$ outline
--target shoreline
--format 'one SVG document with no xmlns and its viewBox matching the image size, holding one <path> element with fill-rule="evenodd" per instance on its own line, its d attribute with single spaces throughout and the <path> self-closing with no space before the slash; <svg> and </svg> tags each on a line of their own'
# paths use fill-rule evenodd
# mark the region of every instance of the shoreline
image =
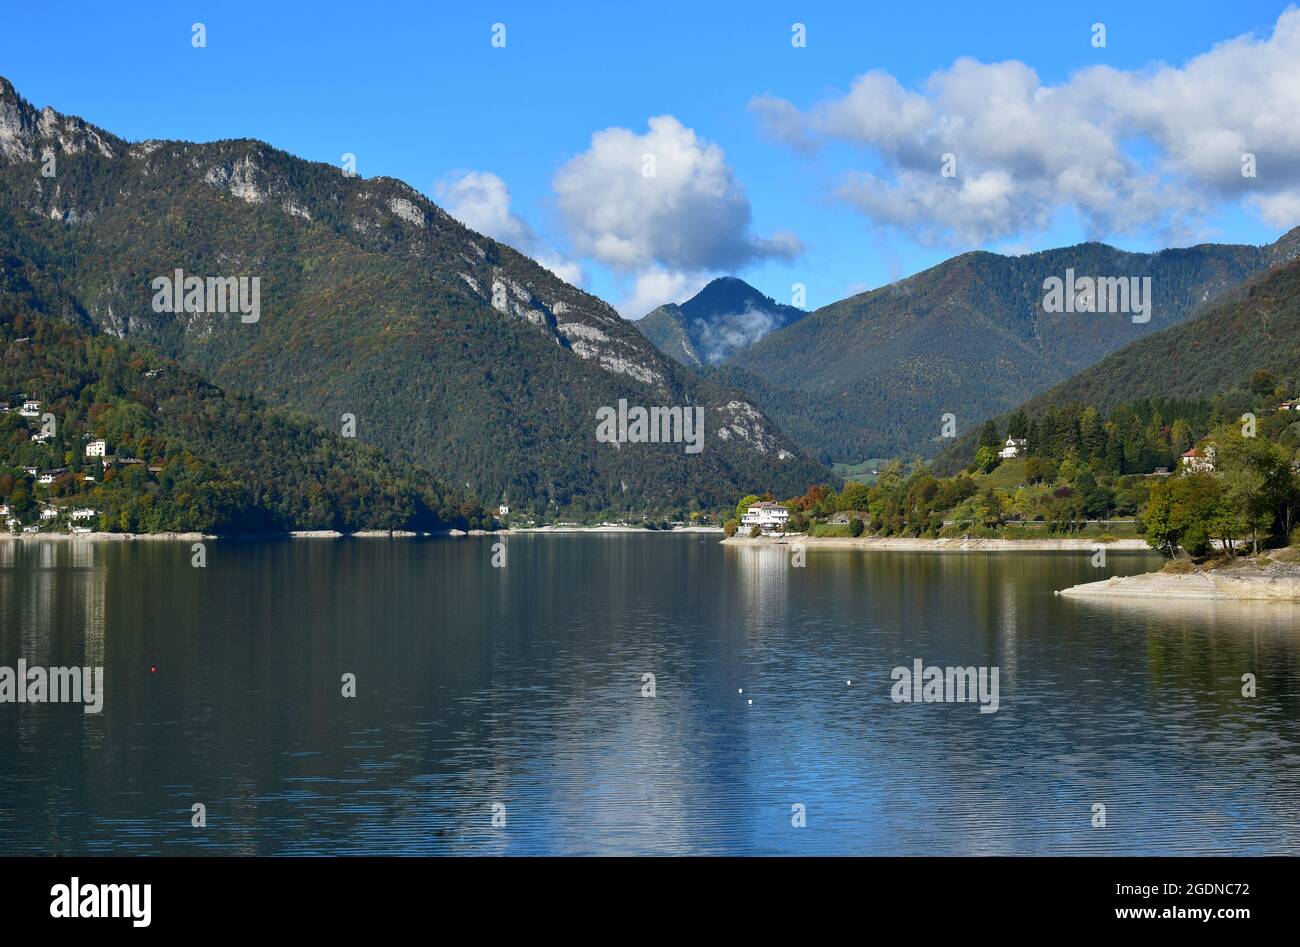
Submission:
<svg viewBox="0 0 1300 947">
<path fill-rule="evenodd" d="M 732 537 L 721 541 L 724 546 L 776 546 L 798 544 L 806 548 L 954 553 L 969 552 L 1065 551 L 1093 551 L 1100 546 L 1110 552 L 1143 552 L 1159 555 L 1143 539 L 1116 539 L 1108 542 L 1086 539 L 971 539 L 951 538 L 929 539 L 905 537 L 805 537 L 798 534 L 790 534 L 783 537 Z"/>
<path fill-rule="evenodd" d="M 180 541 L 184 542 L 301 539 L 312 540 L 451 538 L 512 535 L 584 533 L 641 533 L 645 534 L 692 533 L 723 533 L 722 527 L 686 527 L 669 530 L 649 530 L 642 527 L 621 526 L 571 527 L 547 526 L 543 527 L 491 530 L 466 530 L 455 529 L 423 532 L 400 530 L 363 530 L 352 533 L 344 533 L 333 530 L 306 530 L 266 533 L 230 534 L 213 534 L 198 532 L 127 533 L 119 532 L 66 533 L 62 532 L 34 533 L 0 533 L 0 541 L 25 542 L 56 541 L 108 541 L 119 542 L 142 541 Z"/>
<path fill-rule="evenodd" d="M 725 532 L 722 527 L 702 526 L 679 527 L 666 530 L 651 530 L 643 527 L 616 525 L 601 525 L 599 526 L 554 526 L 507 528 L 496 531 L 492 534 L 499 535 L 565 533 L 607 533 L 682 534 L 696 533 L 704 534 Z"/>
</svg>

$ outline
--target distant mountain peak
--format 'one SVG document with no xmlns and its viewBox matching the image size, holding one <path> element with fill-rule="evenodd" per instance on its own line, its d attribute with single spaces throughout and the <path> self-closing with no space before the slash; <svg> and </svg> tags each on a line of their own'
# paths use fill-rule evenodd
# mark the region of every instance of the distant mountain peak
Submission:
<svg viewBox="0 0 1300 947">
<path fill-rule="evenodd" d="M 743 280 L 733 276 L 714 278 L 692 298 L 680 304 L 667 304 L 657 308 L 637 322 L 639 328 L 661 351 L 677 361 L 695 367 L 725 361 L 774 330 L 793 324 L 807 314 L 803 310 L 779 303 Z"/>
</svg>

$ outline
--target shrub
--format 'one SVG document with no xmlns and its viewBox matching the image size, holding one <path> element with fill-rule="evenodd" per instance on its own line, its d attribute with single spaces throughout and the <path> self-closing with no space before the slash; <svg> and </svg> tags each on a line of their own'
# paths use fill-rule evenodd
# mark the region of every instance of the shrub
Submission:
<svg viewBox="0 0 1300 947">
<path fill-rule="evenodd" d="M 855 538 L 862 535 L 865 527 L 863 521 L 859 518 L 854 518 L 850 521 L 849 528 L 850 535 Z"/>
</svg>

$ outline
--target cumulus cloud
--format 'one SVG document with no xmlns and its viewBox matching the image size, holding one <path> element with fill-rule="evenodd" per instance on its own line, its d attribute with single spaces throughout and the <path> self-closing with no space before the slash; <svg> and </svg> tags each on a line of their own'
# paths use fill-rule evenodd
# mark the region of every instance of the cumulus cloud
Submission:
<svg viewBox="0 0 1300 947">
<path fill-rule="evenodd" d="M 564 258 L 541 239 L 525 220 L 511 211 L 509 190 L 504 180 L 494 173 L 470 170 L 450 173 L 435 185 L 435 196 L 447 212 L 471 229 L 508 245 L 531 257 L 570 284 L 582 286 L 583 274 L 580 265 Z"/>
<path fill-rule="evenodd" d="M 798 238 L 786 232 L 760 239 L 751 232 L 751 205 L 719 146 L 703 140 L 670 115 L 649 118 L 648 131 L 640 135 L 626 128 L 609 128 L 593 134 L 590 148 L 559 168 L 553 182 L 557 203 L 577 252 L 592 257 L 624 274 L 646 272 L 646 280 L 663 282 L 665 275 L 731 270 L 764 259 L 793 257 L 803 250 Z"/>
<path fill-rule="evenodd" d="M 1300 15 L 1294 7 L 1282 13 L 1269 37 L 1241 36 L 1177 66 L 1161 65 L 1131 72 L 1100 65 L 1077 72 L 1061 85 L 1045 85 L 1031 67 L 1021 62 L 982 63 L 966 57 L 931 75 L 919 91 L 906 88 L 884 71 L 857 76 L 846 95 L 802 109 L 770 94 L 751 99 L 750 107 L 767 135 L 802 150 L 836 140 L 859 146 L 873 156 L 873 169 L 849 173 L 837 184 L 836 195 L 876 221 L 927 240 L 981 243 L 1045 228 L 1060 210 L 1078 212 L 1095 236 L 1153 229 L 1175 238 L 1195 232 L 1203 215 L 1223 200 L 1241 198 L 1268 223 L 1285 228 L 1300 223 Z M 1254 155 L 1257 177 L 1244 177 L 1241 164 L 1246 153 Z M 955 177 L 940 174 L 945 154 L 955 157 Z"/>
</svg>

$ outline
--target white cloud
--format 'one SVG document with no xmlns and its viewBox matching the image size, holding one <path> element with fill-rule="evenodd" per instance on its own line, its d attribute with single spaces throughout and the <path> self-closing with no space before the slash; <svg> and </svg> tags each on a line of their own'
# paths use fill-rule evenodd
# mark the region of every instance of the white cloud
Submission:
<svg viewBox="0 0 1300 947">
<path fill-rule="evenodd" d="M 524 219 L 511 211 L 509 190 L 503 179 L 493 173 L 472 170 L 451 172 L 435 185 L 435 196 L 447 212 L 470 228 L 516 249 L 532 258 L 570 284 L 581 286 L 584 278 L 580 265 L 564 258 L 541 239 Z"/>
<path fill-rule="evenodd" d="M 1216 203 L 1240 197 L 1271 225 L 1290 228 L 1300 221 L 1300 11 L 1290 8 L 1280 16 L 1270 37 L 1243 36 L 1219 45 L 1179 67 L 1162 65 L 1130 72 L 1102 66 L 1083 69 L 1058 86 L 1044 85 L 1030 65 L 1014 61 L 987 64 L 964 58 L 931 75 L 920 91 L 908 90 L 889 74 L 877 70 L 857 77 L 846 95 L 803 110 L 771 94 L 757 97 L 749 104 L 767 134 L 802 150 L 834 139 L 860 146 L 876 159 L 877 170 L 848 173 L 837 186 L 837 195 L 875 221 L 925 239 L 980 243 L 1046 228 L 1057 212 L 1079 212 L 1095 236 L 1152 229 L 1166 234 L 1188 235 Z M 1242 177 L 1242 154 L 1255 155 L 1257 178 Z M 957 177 L 940 176 L 944 154 L 955 155 Z"/>
<path fill-rule="evenodd" d="M 708 281 L 708 277 L 699 273 L 687 273 L 653 266 L 636 274 L 631 292 L 615 305 L 624 318 L 636 320 L 640 318 L 659 306 L 669 303 L 681 303 L 700 291 Z"/>
<path fill-rule="evenodd" d="M 593 134 L 590 148 L 569 161 L 557 171 L 552 185 L 575 248 L 624 274 L 641 273 L 658 267 L 659 273 L 646 273 L 647 284 L 662 283 L 665 273 L 685 274 L 731 270 L 760 259 L 793 257 L 803 250 L 796 236 L 783 232 L 762 240 L 751 233 L 751 205 L 719 146 L 702 140 L 671 115 L 649 118 L 647 133 L 639 134 L 624 128 L 609 128 Z M 652 163 L 653 175 L 645 173 Z"/>
<path fill-rule="evenodd" d="M 1300 189 L 1293 189 L 1266 196 L 1253 196 L 1248 198 L 1248 202 L 1265 222 L 1271 226 L 1279 228 L 1290 228 L 1295 226 L 1300 219 Z"/>
</svg>

